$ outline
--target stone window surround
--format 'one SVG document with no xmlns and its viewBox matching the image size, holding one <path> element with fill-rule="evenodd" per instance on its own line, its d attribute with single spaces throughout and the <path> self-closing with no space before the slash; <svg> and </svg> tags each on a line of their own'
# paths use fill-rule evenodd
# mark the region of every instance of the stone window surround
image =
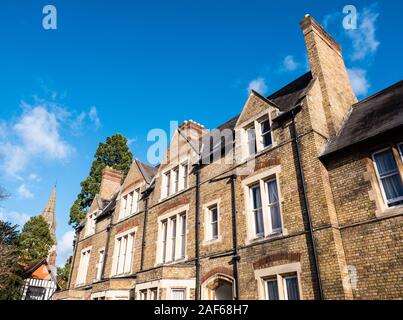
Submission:
<svg viewBox="0 0 403 320">
<path fill-rule="evenodd" d="M 89 247 L 83 248 L 80 252 L 80 259 L 78 262 L 78 267 L 76 277 L 76 282 L 75 287 L 81 287 L 86 285 L 88 273 L 88 269 L 90 265 L 90 261 L 92 250 L 92 246 L 87 246 Z M 81 278 L 81 272 L 85 272 L 82 270 L 83 268 L 82 264 L 81 266 L 82 261 L 83 253 L 89 251 L 89 255 L 87 269 L 86 267 L 84 281 L 81 283 L 79 283 L 79 279 Z"/>
<path fill-rule="evenodd" d="M 236 139 L 241 146 L 240 151 L 241 149 L 241 155 L 240 159 L 247 160 L 254 158 L 266 151 L 277 146 L 277 144 L 275 141 L 273 133 L 273 124 L 270 113 L 271 111 L 268 107 L 268 109 L 261 112 L 257 114 L 253 117 L 242 123 L 237 126 L 238 127 L 235 131 L 239 138 Z M 260 134 L 260 126 L 255 124 L 262 122 L 266 118 L 268 118 L 270 123 L 271 129 L 272 144 L 264 148 L 258 143 L 258 139 L 261 135 Z M 255 155 L 249 155 L 247 134 L 246 129 L 252 125 L 256 126 L 255 127 L 255 132 L 257 148 Z"/>
<path fill-rule="evenodd" d="M 220 242 L 222 241 L 221 226 L 222 221 L 221 208 L 221 197 L 216 199 L 208 202 L 203 205 L 204 219 L 204 240 L 201 245 L 208 245 Z M 218 233 L 218 237 L 215 239 L 211 238 L 210 227 L 210 208 L 214 206 L 218 207 L 217 208 L 217 213 Z"/>
<path fill-rule="evenodd" d="M 160 197 L 159 202 L 174 197 L 188 189 L 189 189 L 189 176 L 190 170 L 190 157 L 184 157 L 177 161 L 173 162 L 168 166 L 163 169 L 160 176 L 161 180 Z M 174 181 L 173 176 L 173 170 L 177 168 L 179 169 L 178 176 L 178 191 L 174 193 L 167 195 L 165 190 L 166 188 L 166 174 L 170 171 L 170 187 L 171 193 L 174 185 L 173 182 Z M 186 188 L 184 185 L 183 173 L 183 169 L 186 164 L 188 169 L 187 172 L 187 179 Z"/>
<path fill-rule="evenodd" d="M 127 276 L 127 273 L 120 274 L 116 274 L 117 260 L 117 254 L 118 256 L 117 247 L 118 239 L 127 235 L 134 234 L 133 239 L 132 249 L 133 255 L 131 259 L 131 270 L 128 274 L 132 273 L 134 260 L 136 236 L 138 227 L 134 227 L 130 229 L 122 232 L 116 235 L 115 236 L 114 246 L 113 248 L 112 265 L 110 274 L 110 278 L 116 278 L 123 277 Z"/>
<path fill-rule="evenodd" d="M 140 183 L 138 184 L 137 184 L 124 191 L 125 192 L 120 195 L 120 204 L 118 218 L 118 222 L 120 222 L 139 213 L 140 211 L 140 207 L 141 191 L 144 185 L 144 183 Z M 122 204 L 123 198 L 132 192 L 136 192 L 137 190 L 139 191 L 138 195 L 137 206 L 137 210 L 134 212 L 133 212 L 126 216 L 123 216 L 122 213 L 123 208 Z"/>
<path fill-rule="evenodd" d="M 162 215 L 158 216 L 157 222 L 158 226 L 158 234 L 156 242 L 156 258 L 155 267 L 163 265 L 168 265 L 176 263 L 180 261 L 185 261 L 188 259 L 186 247 L 187 247 L 189 229 L 188 226 L 188 214 L 190 206 L 188 204 L 177 208 Z M 182 214 L 186 215 L 186 229 L 185 238 L 186 236 L 185 245 L 185 257 L 178 259 L 174 261 L 170 261 L 162 263 L 161 257 L 162 253 L 161 249 L 162 235 L 162 221 L 166 220 L 174 216 L 177 216 L 177 232 L 176 243 L 177 241 L 176 248 L 176 253 L 178 253 L 178 243 L 180 240 L 178 236 L 180 233 L 180 225 L 178 229 L 178 221 L 181 221 L 178 219 Z M 169 239 L 169 232 L 167 235 L 167 239 Z M 167 254 L 169 257 L 169 252 Z"/>
<path fill-rule="evenodd" d="M 368 175 L 366 179 L 370 181 L 372 188 L 369 192 L 369 198 L 376 202 L 376 206 L 375 215 L 379 218 L 392 215 L 399 214 L 403 213 L 403 205 L 391 207 L 388 206 L 385 201 L 385 197 L 381 186 L 379 181 L 376 167 L 373 156 L 375 154 L 387 150 L 392 150 L 399 171 L 403 178 L 403 158 L 398 149 L 399 145 L 403 145 L 403 143 L 398 143 L 398 144 L 390 146 L 386 148 L 379 149 L 371 153 L 369 157 L 370 161 L 368 162 L 367 169 Z"/>
<path fill-rule="evenodd" d="M 246 243 L 248 244 L 253 243 L 258 241 L 262 241 L 266 240 L 269 236 L 277 237 L 280 235 L 286 235 L 288 234 L 287 230 L 284 225 L 283 218 L 283 212 L 282 207 L 283 199 L 280 187 L 280 179 L 281 165 L 273 167 L 263 171 L 257 172 L 242 181 L 242 187 L 244 195 L 245 207 L 245 212 L 247 227 L 247 236 Z M 254 234 L 253 227 L 254 218 L 252 217 L 252 213 L 250 193 L 250 187 L 260 181 L 265 180 L 269 180 L 272 179 L 276 179 L 278 193 L 280 212 L 282 228 L 282 232 L 280 233 L 269 234 L 265 227 L 265 236 L 260 238 L 256 238 Z M 261 193 L 261 197 L 265 194 Z"/>
<path fill-rule="evenodd" d="M 258 292 L 258 300 L 267 300 L 267 294 L 265 281 L 269 278 L 273 277 L 277 277 L 278 284 L 279 288 L 279 296 L 280 300 L 284 300 L 284 293 L 283 282 L 284 276 L 291 274 L 296 274 L 298 283 L 299 295 L 301 300 L 303 300 L 302 292 L 301 279 L 301 263 L 299 262 L 275 266 L 262 269 L 254 270 L 255 278 L 257 282 Z"/>
<path fill-rule="evenodd" d="M 191 279 L 165 279 L 157 280 L 149 282 L 137 284 L 135 289 L 136 291 L 136 297 L 139 297 L 140 291 L 145 290 L 154 289 L 152 288 L 157 288 L 157 292 L 158 298 L 162 289 L 166 289 L 166 298 L 163 297 L 164 300 L 170 300 L 171 296 L 171 289 L 186 289 L 186 300 L 190 300 L 190 293 L 191 289 L 195 289 L 195 279 L 193 278 Z"/>
</svg>

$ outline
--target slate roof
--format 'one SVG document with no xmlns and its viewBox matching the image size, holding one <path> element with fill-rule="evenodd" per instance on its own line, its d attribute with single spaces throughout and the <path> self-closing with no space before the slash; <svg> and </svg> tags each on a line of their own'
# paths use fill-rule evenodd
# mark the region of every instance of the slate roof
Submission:
<svg viewBox="0 0 403 320">
<path fill-rule="evenodd" d="M 353 106 L 351 111 L 335 138 L 329 141 L 321 155 L 322 158 L 346 148 L 379 136 L 380 135 L 398 127 L 403 127 L 403 80 L 393 85 L 358 103 Z"/>
<path fill-rule="evenodd" d="M 266 98 L 278 106 L 281 112 L 285 112 L 292 108 L 303 98 L 304 98 L 308 91 L 311 87 L 314 81 L 313 77 L 310 71 L 303 75 L 282 88 L 276 92 Z"/>
<path fill-rule="evenodd" d="M 143 163 L 137 159 L 135 160 L 141 173 L 148 184 L 150 183 L 158 171 L 158 167 L 154 167 Z"/>
</svg>

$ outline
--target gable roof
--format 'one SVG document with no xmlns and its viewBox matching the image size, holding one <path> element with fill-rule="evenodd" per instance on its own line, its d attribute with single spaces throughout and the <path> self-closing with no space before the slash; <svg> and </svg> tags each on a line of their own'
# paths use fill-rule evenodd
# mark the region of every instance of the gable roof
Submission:
<svg viewBox="0 0 403 320">
<path fill-rule="evenodd" d="M 336 136 L 331 140 L 327 144 L 324 151 L 320 157 L 322 158 L 341 150 L 364 141 L 374 138 L 393 129 L 403 126 L 403 80 L 393 85 L 360 102 L 356 103 L 352 108 L 350 113 Z"/>
<path fill-rule="evenodd" d="M 140 171 L 140 172 L 147 183 L 149 185 L 156 174 L 158 170 L 158 167 L 154 167 L 143 163 L 139 160 L 137 159 L 135 159 L 135 161 Z"/>
<path fill-rule="evenodd" d="M 310 71 L 300 77 L 285 86 L 276 92 L 267 97 L 268 101 L 269 100 L 278 106 L 281 112 L 285 112 L 292 108 L 303 98 L 304 98 L 308 91 L 311 87 L 314 81 L 314 79 Z"/>
</svg>

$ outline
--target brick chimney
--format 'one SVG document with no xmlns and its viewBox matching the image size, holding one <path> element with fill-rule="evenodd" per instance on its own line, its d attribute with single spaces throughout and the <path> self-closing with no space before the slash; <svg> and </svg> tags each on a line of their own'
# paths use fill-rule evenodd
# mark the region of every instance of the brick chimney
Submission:
<svg viewBox="0 0 403 320">
<path fill-rule="evenodd" d="M 100 195 L 101 198 L 106 199 L 111 199 L 114 194 L 120 186 L 122 177 L 122 172 L 109 167 L 105 167 L 103 171 L 99 195 Z"/>
<path fill-rule="evenodd" d="M 204 135 L 208 133 L 208 131 L 203 125 L 192 120 L 187 120 L 189 121 L 184 121 L 180 127 L 183 133 L 187 135 L 190 139 L 198 139 Z"/>
<path fill-rule="evenodd" d="M 311 70 L 313 77 L 318 79 L 320 84 L 329 134 L 332 136 L 337 133 L 349 109 L 357 100 L 352 88 L 342 55 L 342 51 L 340 46 L 310 15 L 306 15 L 301 23 L 301 27 L 304 35 Z"/>
</svg>

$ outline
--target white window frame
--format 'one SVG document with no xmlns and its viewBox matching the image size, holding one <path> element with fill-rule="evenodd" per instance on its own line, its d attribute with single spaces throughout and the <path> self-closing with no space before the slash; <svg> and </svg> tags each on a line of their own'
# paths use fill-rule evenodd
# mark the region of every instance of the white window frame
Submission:
<svg viewBox="0 0 403 320">
<path fill-rule="evenodd" d="M 175 263 L 175 262 L 187 259 L 186 251 L 187 243 L 187 233 L 188 215 L 189 205 L 180 208 L 174 211 L 161 216 L 158 219 L 158 240 L 156 260 L 156 265 Z M 172 242 L 173 219 L 176 219 L 176 234 L 174 246 Z M 182 234 L 182 224 L 184 221 L 186 229 L 185 231 L 185 235 L 184 249 L 182 243 L 183 239 Z M 185 220 L 181 217 L 184 216 Z M 166 227 L 166 234 L 165 231 L 165 225 Z M 166 242 L 165 239 L 165 233 L 166 235 Z M 164 257 L 164 252 L 165 254 L 165 260 Z"/>
<path fill-rule="evenodd" d="M 98 210 L 88 214 L 87 216 L 85 228 L 85 237 L 88 237 L 94 235 L 96 232 L 96 222 L 95 220 L 97 216 L 99 211 Z"/>
<path fill-rule="evenodd" d="M 184 161 L 180 161 L 178 165 L 173 166 L 162 173 L 162 179 L 161 185 L 162 183 L 161 194 L 161 200 L 175 195 L 189 188 L 189 183 L 188 179 L 189 175 L 189 160 Z M 186 174 L 185 167 L 187 168 L 187 174 Z"/>
<path fill-rule="evenodd" d="M 102 278 L 102 274 L 103 268 L 105 261 L 105 248 L 102 248 L 98 250 L 98 260 L 96 268 L 96 274 L 95 281 L 100 281 Z"/>
<path fill-rule="evenodd" d="M 81 250 L 80 254 L 80 258 L 78 270 L 76 278 L 76 287 L 82 286 L 86 284 L 87 278 L 88 269 L 91 256 L 92 246 L 91 246 Z"/>
<path fill-rule="evenodd" d="M 272 123 L 271 118 L 269 112 L 264 112 L 266 113 L 261 114 L 255 119 L 250 121 L 242 126 L 245 144 L 244 150 L 243 154 L 245 159 L 251 158 L 263 151 L 272 148 L 274 145 L 273 133 L 272 128 Z M 263 136 L 261 128 L 261 124 L 267 120 L 269 121 L 270 129 L 266 134 L 270 134 L 271 138 L 271 144 L 265 147 L 264 148 L 263 141 Z M 255 134 L 255 153 L 253 154 L 250 153 L 249 142 L 249 137 L 248 130 L 253 129 Z"/>
<path fill-rule="evenodd" d="M 285 283 L 285 279 L 292 277 L 296 277 L 298 286 L 299 298 L 301 300 L 303 300 L 302 290 L 301 283 L 301 266 L 300 262 L 290 263 L 291 264 L 282 265 L 255 270 L 255 278 L 258 283 L 258 295 L 260 300 L 268 300 L 268 293 L 266 281 L 273 279 L 276 279 L 277 281 L 279 300 L 288 300 L 286 287 Z"/>
<path fill-rule="evenodd" d="M 135 250 L 135 242 L 137 231 L 137 227 L 131 229 L 121 233 L 115 236 L 115 243 L 114 248 L 113 261 L 111 273 L 111 277 L 118 277 L 126 275 L 133 273 L 132 272 Z M 120 266 L 123 261 L 123 266 L 121 270 Z M 124 250 L 120 245 L 124 244 Z M 120 260 L 122 255 L 124 256 L 123 260 Z M 125 240 L 126 236 L 128 238 Z"/>
<path fill-rule="evenodd" d="M 142 187 L 138 186 L 125 193 L 121 196 L 121 205 L 120 209 L 119 220 L 122 220 L 127 218 L 139 212 L 139 206 L 141 195 L 141 188 Z M 131 200 L 128 202 L 129 198 Z"/>
<path fill-rule="evenodd" d="M 282 203 L 282 198 L 280 186 L 280 178 L 281 166 L 276 166 L 258 174 L 249 177 L 243 180 L 242 183 L 244 194 L 247 216 L 247 233 L 249 242 L 260 239 L 264 239 L 271 236 L 286 234 L 283 218 Z M 269 210 L 267 182 L 275 180 L 277 185 L 278 203 L 280 213 L 281 229 L 273 229 L 272 226 L 270 211 Z M 261 193 L 262 208 L 263 212 L 264 232 L 263 236 L 256 236 L 255 229 L 255 218 L 253 214 L 253 199 L 251 193 L 251 188 L 258 185 L 259 185 Z"/>
<path fill-rule="evenodd" d="M 382 196 L 384 203 L 388 209 L 396 208 L 401 207 L 403 206 L 402 204 L 393 206 L 390 205 L 385 193 L 384 188 L 381 177 L 380 176 L 377 163 L 376 164 L 375 156 L 386 151 L 390 151 L 396 164 L 397 172 L 401 179 L 403 179 L 402 174 L 399 169 L 399 166 L 392 147 L 388 147 L 390 148 L 385 148 L 372 153 L 372 161 L 374 166 L 378 184 L 381 191 Z"/>
<path fill-rule="evenodd" d="M 181 300 L 187 300 L 187 288 L 185 287 L 186 288 L 181 287 L 175 288 L 177 287 L 171 287 L 170 290 L 170 297 L 169 295 L 170 300 L 174 300 L 174 292 L 177 291 L 181 291 L 183 294 L 184 299 Z"/>
<path fill-rule="evenodd" d="M 219 209 L 218 204 L 214 204 L 216 205 L 213 205 L 208 208 L 209 224 L 209 240 L 211 241 L 218 240 L 219 238 Z M 213 221 L 213 209 L 215 209 L 216 213 L 216 219 L 214 223 Z M 214 231 L 213 225 L 216 225 L 217 233 L 215 236 L 213 233 L 213 229 Z"/>
</svg>

